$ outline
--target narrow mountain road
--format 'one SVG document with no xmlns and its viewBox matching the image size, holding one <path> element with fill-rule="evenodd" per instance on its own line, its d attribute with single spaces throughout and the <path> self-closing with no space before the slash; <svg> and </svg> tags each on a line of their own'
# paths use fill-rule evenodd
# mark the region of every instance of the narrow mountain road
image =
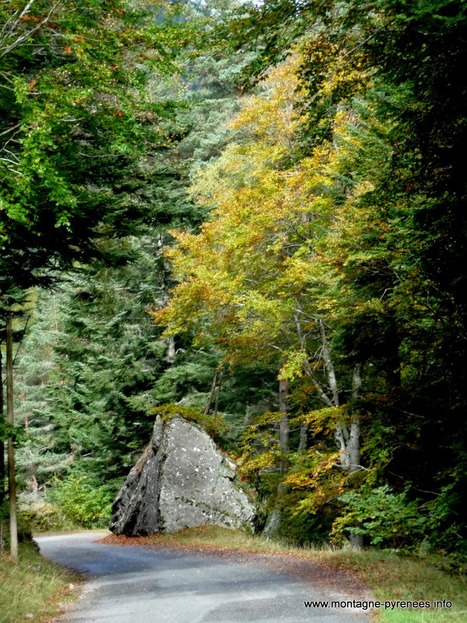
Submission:
<svg viewBox="0 0 467 623">
<path fill-rule="evenodd" d="M 357 594 L 336 590 L 336 582 L 313 578 L 313 565 L 309 574 L 277 571 L 262 558 L 251 557 L 251 561 L 230 559 L 225 556 L 184 551 L 168 548 L 146 548 L 98 543 L 99 535 L 87 533 L 40 537 L 36 539 L 44 556 L 86 575 L 88 580 L 80 600 L 56 621 L 64 623 L 302 623 L 306 621 L 329 623 L 369 623 L 369 613 L 348 603 L 355 599 L 369 599 L 364 590 Z M 304 603 L 313 601 L 329 602 L 307 608 Z M 347 602 L 332 606 L 330 601 Z"/>
</svg>

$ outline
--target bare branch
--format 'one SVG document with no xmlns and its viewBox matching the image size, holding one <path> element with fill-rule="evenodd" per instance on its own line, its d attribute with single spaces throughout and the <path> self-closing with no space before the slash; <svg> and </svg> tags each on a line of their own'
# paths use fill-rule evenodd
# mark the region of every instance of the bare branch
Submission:
<svg viewBox="0 0 467 623">
<path fill-rule="evenodd" d="M 12 132 L 20 127 L 20 124 L 15 124 L 17 125 L 13 126 L 2 132 L 0 132 L 0 137 L 3 136 L 4 136 Z"/>
<path fill-rule="evenodd" d="M 46 16 L 34 27 L 28 31 L 17 37 L 15 41 L 8 45 L 4 43 L 10 36 L 14 34 L 14 30 L 17 26 L 22 17 L 26 14 L 35 0 L 30 0 L 30 1 L 23 10 L 11 27 L 9 32 L 4 34 L 2 41 L 0 43 L 0 58 L 4 57 L 27 40 L 29 38 L 49 21 L 62 0 L 58 0 L 51 8 Z"/>
<path fill-rule="evenodd" d="M 14 31 L 23 17 L 28 13 L 35 0 L 29 0 L 26 5 L 22 11 L 18 10 L 15 15 L 17 15 L 18 16 L 16 20 L 12 25 L 10 29 L 10 33 Z"/>
</svg>

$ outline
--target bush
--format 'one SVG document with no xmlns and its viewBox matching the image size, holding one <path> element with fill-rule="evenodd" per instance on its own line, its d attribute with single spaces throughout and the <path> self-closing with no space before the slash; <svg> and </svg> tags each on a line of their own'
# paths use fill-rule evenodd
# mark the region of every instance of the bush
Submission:
<svg viewBox="0 0 467 623">
<path fill-rule="evenodd" d="M 385 485 L 372 489 L 365 489 L 360 492 L 353 491 L 340 495 L 339 500 L 345 504 L 345 513 L 334 521 L 332 529 L 333 540 L 340 541 L 351 534 L 362 535 L 369 544 L 395 548 L 415 546 L 423 537 L 426 525 L 426 517 L 421 515 L 417 499 L 409 502 L 406 492 L 394 493 L 389 486 Z"/>
<path fill-rule="evenodd" d="M 21 503 L 19 515 L 20 525 L 28 526 L 32 533 L 41 532 L 48 532 L 59 531 L 69 529 L 74 527 L 67 519 L 57 505 L 41 499 L 26 505 Z"/>
<path fill-rule="evenodd" d="M 56 480 L 54 486 L 49 495 L 52 502 L 56 504 L 67 521 L 78 527 L 89 528 L 106 527 L 110 519 L 111 507 L 114 496 L 113 488 L 108 485 L 100 485 L 91 476 L 79 474 L 72 474 L 63 480 Z"/>
<path fill-rule="evenodd" d="M 314 514 L 307 512 L 298 513 L 289 508 L 284 508 L 281 514 L 281 519 L 277 534 L 280 539 L 291 545 L 303 546 L 325 544 L 328 540 L 331 524 L 330 518 L 324 514 Z"/>
</svg>

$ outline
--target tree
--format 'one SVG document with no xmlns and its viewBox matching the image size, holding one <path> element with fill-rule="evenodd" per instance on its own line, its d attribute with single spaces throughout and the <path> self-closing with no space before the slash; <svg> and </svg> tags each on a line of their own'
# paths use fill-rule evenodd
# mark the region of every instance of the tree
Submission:
<svg viewBox="0 0 467 623">
<path fill-rule="evenodd" d="M 118 293 L 133 269 L 122 267 L 133 255 L 146 301 L 163 308 L 155 313 L 156 321 L 167 328 L 163 339 L 153 327 L 133 350 L 143 353 L 152 351 L 145 340 L 155 338 L 157 378 L 145 378 L 143 392 L 150 402 L 183 401 L 214 411 L 244 404 L 227 396 L 234 388 L 245 396 L 270 392 L 272 376 L 280 377 L 283 400 L 278 414 L 268 395 L 247 429 L 242 469 L 269 494 L 277 495 L 277 476 L 283 480 L 293 512 L 326 514 L 327 531 L 334 520 L 334 532 L 368 537 L 366 504 L 376 511 L 391 503 L 392 520 L 379 523 L 381 543 L 391 545 L 388 535 L 404 516 L 408 534 L 425 526 L 433 545 L 448 541 L 460 549 L 462 484 L 465 473 L 465 306 L 465 178 L 461 167 L 465 132 L 465 8 L 454 1 L 422 5 L 389 0 L 319 3 L 276 0 L 258 5 L 242 5 L 218 26 L 215 11 L 201 35 L 219 34 L 212 51 L 190 49 L 182 62 L 185 73 L 179 81 L 151 84 L 152 109 L 138 114 L 137 88 L 121 97 L 116 84 L 82 95 L 82 115 L 97 104 L 111 113 L 105 129 L 97 131 L 92 114 L 69 143 L 88 149 L 92 164 L 103 163 L 94 185 L 86 186 L 81 215 L 93 237 L 120 234 L 140 237 L 124 243 L 99 242 L 116 272 L 88 271 L 88 283 L 77 277 L 69 291 L 80 294 L 62 318 L 68 334 L 66 351 L 55 353 L 73 381 L 67 395 L 76 401 L 66 409 L 81 415 L 108 451 L 107 423 L 125 428 L 124 404 L 137 422 L 145 418 L 137 405 L 141 386 L 131 374 L 120 386 L 125 399 L 108 403 L 105 388 L 125 350 L 125 313 L 144 324 L 134 307 L 140 294 L 135 285 L 128 308 Z M 28 73 L 15 103 L 43 101 Z M 135 161 L 140 137 L 151 142 L 146 130 L 156 134 L 160 145 Z M 85 258 L 93 245 L 77 240 L 68 258 Z M 88 199 L 105 214 L 100 223 L 85 220 Z M 80 184 L 89 172 L 86 159 L 66 180 Z M 43 55 L 32 56 L 21 68 L 45 67 Z M 90 449 L 110 473 L 112 466 L 96 444 Z M 116 157 L 100 159 L 99 136 Z M 115 351 L 105 358 L 105 335 L 113 334 Z M 185 107 L 176 111 L 173 101 L 186 88 Z M 108 286 L 114 294 L 106 315 L 103 292 Z M 16 145 L 15 120 L 1 130 L 15 135 L 7 151 Z M 53 48 L 54 66 L 67 67 L 68 52 L 61 61 Z M 163 259 L 158 253 L 175 239 L 177 245 Z M 238 99 L 247 85 L 257 82 L 255 92 Z M 190 176 L 193 182 L 191 199 L 183 190 Z M 5 239 L 11 241 L 15 230 L 10 219 Z M 236 46 L 236 62 L 222 56 Z M 38 175 L 40 192 L 45 196 L 48 188 Z M 62 422 L 63 448 L 70 441 Z M 31 282 L 48 275 L 32 271 Z M 136 441 L 138 436 L 126 430 L 123 437 Z M 113 201 L 113 210 L 105 211 L 106 200 Z M 90 348 L 90 334 L 100 343 Z M 416 507 L 423 517 L 413 522 Z M 158 278 L 145 280 L 148 270 Z M 119 135 L 118 149 L 110 138 Z"/>
<path fill-rule="evenodd" d="M 219 158 L 201 170 L 193 190 L 204 204 L 213 206 L 209 219 L 196 234 L 180 231 L 173 233 L 179 245 L 168 251 L 178 282 L 166 307 L 155 313 L 156 321 L 168 327 L 168 335 L 189 330 L 199 345 L 214 345 L 225 353 L 227 360 L 234 363 L 245 362 L 252 358 L 277 367 L 281 388 L 279 436 L 282 471 L 285 475 L 284 459 L 288 452 L 288 409 L 285 403 L 285 387 L 291 382 L 297 391 L 306 384 L 316 408 L 324 403 L 334 422 L 335 437 L 338 444 L 341 467 L 347 475 L 360 470 L 359 445 L 360 428 L 357 412 L 348 411 L 339 382 L 352 385 L 352 400 L 356 400 L 361 384 L 361 371 L 358 365 L 351 369 L 336 360 L 331 353 L 330 326 L 321 312 L 324 307 L 320 297 L 320 262 L 316 252 L 317 243 L 331 225 L 334 210 L 341 193 L 327 169 L 333 167 L 334 150 L 331 143 L 319 146 L 309 158 L 301 155 L 298 137 L 303 118 L 298 104 L 307 96 L 297 75 L 302 58 L 297 53 L 272 71 L 259 86 L 258 94 L 245 99 L 240 112 L 232 123 L 239 137 L 227 147 Z"/>
<path fill-rule="evenodd" d="M 344 19 L 327 25 L 328 37 L 338 44 L 341 58 L 358 57 L 372 79 L 362 91 L 333 92 L 332 104 L 346 120 L 348 128 L 339 140 L 340 164 L 337 172 L 346 185 L 349 197 L 337 212 L 332 235 L 324 239 L 319 250 L 330 268 L 332 318 L 338 332 L 336 344 L 348 361 L 366 361 L 366 407 L 372 415 L 372 431 L 385 434 L 385 449 L 366 438 L 367 448 L 373 447 L 370 464 L 377 465 L 380 475 L 395 486 L 412 483 L 412 497 L 422 491 L 430 507 L 438 506 L 428 493 L 434 481 L 454 492 L 447 514 L 457 526 L 461 499 L 461 472 L 465 470 L 464 434 L 458 411 L 465 405 L 465 344 L 463 327 L 465 318 L 465 277 L 457 272 L 465 253 L 465 181 L 459 173 L 459 151 L 465 140 L 465 78 L 462 68 L 465 62 L 465 12 L 455 3 L 424 6 L 363 2 L 342 12 Z M 303 71 L 315 103 L 319 95 L 316 80 L 330 64 L 312 49 Z M 359 40 L 352 45 L 348 35 L 349 27 Z M 446 455 L 446 447 L 455 448 L 455 457 Z"/>
<path fill-rule="evenodd" d="M 217 127 L 236 107 L 236 62 L 230 68 L 228 59 L 213 58 L 203 50 L 188 54 L 179 49 L 180 74 L 149 76 L 147 98 L 172 112 L 163 118 L 145 114 L 147 135 L 157 134 L 158 141 L 146 143 L 139 159 L 128 164 L 122 178 L 116 177 L 112 182 L 113 207 L 99 227 L 97 245 L 100 256 L 87 266 L 82 263 L 50 293 L 39 292 L 38 307 L 18 365 L 18 416 L 27 430 L 27 440 L 18 451 L 18 462 L 28 499 L 42 498 L 46 489 L 50 492 L 56 481 L 78 485 L 83 474 L 92 479 L 95 486 L 116 489 L 141 447 L 145 446 L 154 417 L 150 407 L 181 400 L 205 409 L 220 357 L 215 353 L 206 353 L 191 349 L 179 340 L 163 339 L 146 312 L 146 307 L 165 303 L 173 281 L 167 261 L 162 255 L 162 247 L 171 241 L 167 227 L 196 228 L 205 216 L 205 211 L 193 203 L 186 190 L 191 169 L 217 152 L 231 132 Z M 226 373 L 223 378 L 225 395 L 211 401 L 212 410 L 233 401 L 242 403 L 243 393 L 251 396 L 250 386 L 238 388 L 238 379 L 230 379 Z M 181 12 L 181 19 L 199 20 L 189 9 Z M 180 25 L 186 32 L 194 25 Z"/>
<path fill-rule="evenodd" d="M 333 412 L 342 466 L 358 444 L 359 416 L 368 421 L 361 444 L 370 481 L 402 487 L 410 483 L 412 499 L 422 490 L 428 502 L 433 479 L 440 481 L 444 492 L 456 490 L 449 516 L 459 513 L 461 472 L 444 453 L 443 447 L 456 447 L 457 463 L 465 457 L 458 411 L 465 402 L 465 341 L 461 336 L 465 315 L 464 278 L 457 272 L 465 245 L 465 182 L 458 170 L 460 144 L 465 140 L 464 77 L 460 72 L 465 59 L 465 17 L 455 3 L 422 7 L 363 2 L 338 6 L 277 3 L 246 9 L 258 18 L 260 62 L 268 61 L 265 40 L 277 45 L 270 59 L 290 52 L 282 37 L 284 21 L 277 17 L 294 6 L 302 29 L 304 16 L 312 18 L 301 43 L 300 86 L 291 108 L 297 122 L 290 135 L 283 131 L 287 123 L 277 115 L 279 101 L 272 85 L 266 97 L 246 100 L 236 126 L 241 136 L 225 149 L 219 160 L 202 171 L 195 188 L 205 203 L 215 207 L 199 235 L 177 232 L 179 247 L 170 253 L 180 281 L 167 308 L 156 315 L 173 332 L 189 324 L 198 340 L 212 340 L 234 360 L 254 354 L 276 363 L 285 379 L 311 379 L 314 401 L 319 396 L 328 409 L 313 409 L 307 421 L 312 429 L 323 432 Z M 228 26 L 251 35 L 252 22 L 239 17 Z M 318 480 L 319 469 L 306 478 L 300 470 L 289 478 L 310 485 Z M 284 101 L 298 85 L 282 84 Z M 422 460 L 427 467 L 422 475 L 414 468 Z M 427 433 L 435 425 L 439 445 Z M 427 465 L 433 450 L 439 459 Z M 294 20 L 293 9 L 287 13 L 287 23 Z M 438 62 L 434 49 L 445 50 Z M 271 36 L 260 29 L 267 23 Z"/>
<path fill-rule="evenodd" d="M 103 3 L 92 0 L 61 0 L 53 4 L 39 0 L 24 2 L 17 0 L 1 7 L 0 21 L 3 25 L 0 46 L 0 139 L 0 163 L 2 178 L 0 190 L 1 280 L 3 294 L 13 285 L 25 288 L 39 282 L 47 282 L 57 268 L 88 257 L 97 236 L 101 235 L 98 225 L 110 217 L 115 183 L 135 157 L 142 144 L 150 140 L 149 129 L 144 127 L 143 109 L 152 116 L 162 115 L 162 107 L 155 103 L 147 103 L 137 94 L 151 70 L 166 71 L 171 67 L 162 29 L 153 24 L 151 14 L 122 3 Z"/>
<path fill-rule="evenodd" d="M 156 26 L 150 12 L 126 3 L 104 3 L 94 0 L 59 0 L 51 4 L 42 0 L 14 0 L 0 7 L 0 250 L 0 286 L 1 308 L 9 310 L 7 315 L 11 320 L 11 307 L 17 294 L 36 284 L 50 284 L 58 269 L 71 266 L 77 260 L 83 261 L 96 254 L 96 239 L 116 228 L 116 222 L 110 215 L 116 181 L 139 154 L 141 145 L 155 139 L 144 126 L 143 109 L 148 114 L 162 114 L 162 107 L 144 102 L 140 91 L 151 70 L 167 71 L 170 66 L 162 29 Z M 10 455 L 10 495 L 14 494 L 13 455 L 13 449 Z M 13 390 L 8 384 L 9 397 Z"/>
</svg>

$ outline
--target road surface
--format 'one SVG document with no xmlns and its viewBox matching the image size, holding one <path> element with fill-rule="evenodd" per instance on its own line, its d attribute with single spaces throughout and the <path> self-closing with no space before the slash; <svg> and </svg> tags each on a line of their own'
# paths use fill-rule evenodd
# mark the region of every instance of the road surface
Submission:
<svg viewBox="0 0 467 623">
<path fill-rule="evenodd" d="M 351 606 L 334 608 L 319 606 L 305 607 L 304 601 L 347 601 L 356 597 L 319 583 L 287 573 L 279 572 L 253 556 L 250 562 L 242 562 L 215 555 L 205 555 L 167 548 L 159 549 L 102 544 L 96 541 L 100 535 L 87 533 L 40 537 L 36 539 L 44 556 L 86 575 L 88 580 L 80 600 L 56 621 L 63 623 L 302 623 L 306 621 L 326 623 L 369 623 L 369 613 Z"/>
</svg>

